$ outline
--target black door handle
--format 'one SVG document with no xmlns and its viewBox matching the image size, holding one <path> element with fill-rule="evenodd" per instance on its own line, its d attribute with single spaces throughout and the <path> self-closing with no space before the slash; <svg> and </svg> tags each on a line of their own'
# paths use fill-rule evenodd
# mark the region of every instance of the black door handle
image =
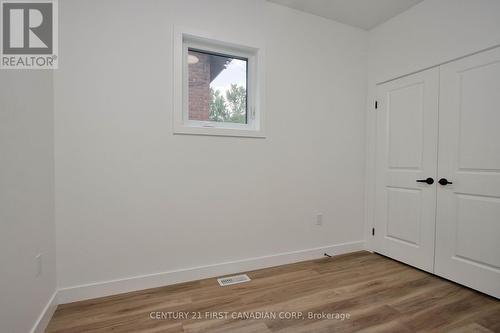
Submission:
<svg viewBox="0 0 500 333">
<path fill-rule="evenodd" d="M 450 182 L 445 178 L 442 178 L 438 181 L 440 185 L 444 186 L 449 184 L 453 184 L 454 183 Z"/>
<path fill-rule="evenodd" d="M 422 179 L 416 180 L 416 182 L 425 183 L 429 184 L 427 185 L 432 185 L 434 183 L 434 179 L 430 177 L 426 179 Z"/>
</svg>

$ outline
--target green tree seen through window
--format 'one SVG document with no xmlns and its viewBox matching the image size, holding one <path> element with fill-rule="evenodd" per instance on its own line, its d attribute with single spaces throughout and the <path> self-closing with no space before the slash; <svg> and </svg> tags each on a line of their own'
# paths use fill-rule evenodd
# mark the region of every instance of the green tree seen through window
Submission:
<svg viewBox="0 0 500 333">
<path fill-rule="evenodd" d="M 222 122 L 242 123 L 246 123 L 246 91 L 245 87 L 235 84 L 231 84 L 231 86 L 224 96 L 220 90 L 215 90 L 210 87 L 209 100 L 209 120 L 213 121 Z"/>
</svg>

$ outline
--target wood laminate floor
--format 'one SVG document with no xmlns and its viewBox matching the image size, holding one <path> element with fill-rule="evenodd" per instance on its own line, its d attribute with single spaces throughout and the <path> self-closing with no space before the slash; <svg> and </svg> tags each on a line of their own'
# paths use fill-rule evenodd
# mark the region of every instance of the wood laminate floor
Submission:
<svg viewBox="0 0 500 333">
<path fill-rule="evenodd" d="M 351 254 L 248 272 L 252 282 L 220 288 L 215 278 L 67 304 L 59 305 L 48 327 L 46 332 L 227 332 L 244 333 L 269 332 L 500 332 L 500 301 L 493 298 L 379 255 L 366 252 L 357 252 Z M 190 318 L 165 319 L 169 316 L 178 316 L 185 312 Z M 294 314 L 299 317 L 279 320 L 279 316 L 290 316 Z M 223 319 L 213 319 L 215 311 Z M 310 314 L 323 317 L 309 319 Z M 163 319 L 150 319 L 157 315 Z"/>
</svg>

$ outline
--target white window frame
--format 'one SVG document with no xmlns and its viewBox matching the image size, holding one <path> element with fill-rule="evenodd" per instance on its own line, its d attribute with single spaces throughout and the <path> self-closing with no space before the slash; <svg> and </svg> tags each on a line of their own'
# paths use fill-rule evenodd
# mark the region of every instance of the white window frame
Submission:
<svg viewBox="0 0 500 333">
<path fill-rule="evenodd" d="M 185 134 L 265 138 L 264 98 L 263 51 L 261 47 L 243 45 L 217 39 L 204 35 L 189 32 L 176 28 L 174 32 L 174 91 L 173 130 L 174 134 Z M 247 124 L 224 122 L 189 120 L 188 95 L 188 70 L 187 57 L 188 49 L 195 49 L 212 53 L 247 59 Z"/>
</svg>

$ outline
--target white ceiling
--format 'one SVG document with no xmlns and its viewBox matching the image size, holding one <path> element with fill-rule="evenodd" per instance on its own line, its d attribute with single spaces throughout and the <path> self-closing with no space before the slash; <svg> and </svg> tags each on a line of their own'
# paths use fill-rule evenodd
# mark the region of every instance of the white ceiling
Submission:
<svg viewBox="0 0 500 333">
<path fill-rule="evenodd" d="M 289 7 L 302 11 L 320 16 L 353 26 L 368 30 L 384 22 L 424 0 L 267 0 L 269 1 Z"/>
</svg>

